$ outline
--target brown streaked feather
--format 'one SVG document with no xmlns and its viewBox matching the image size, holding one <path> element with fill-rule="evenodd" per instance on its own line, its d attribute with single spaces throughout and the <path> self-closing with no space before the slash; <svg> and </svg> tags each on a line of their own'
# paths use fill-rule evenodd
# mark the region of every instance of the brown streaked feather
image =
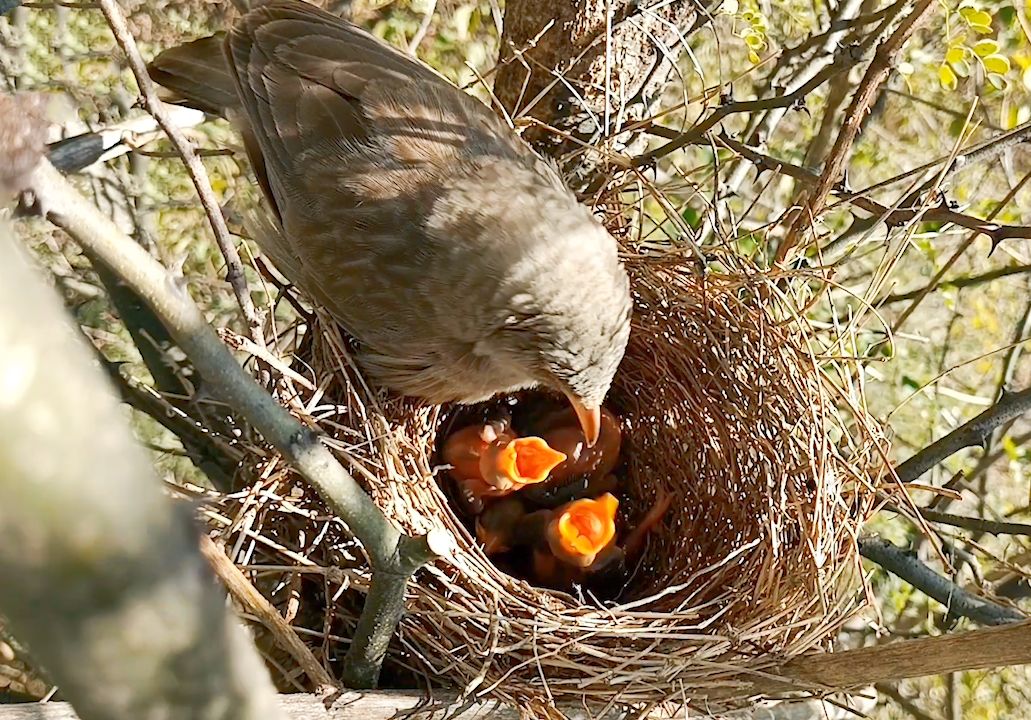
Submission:
<svg viewBox="0 0 1031 720">
<path fill-rule="evenodd" d="M 254 236 L 286 276 L 330 312 L 360 343 L 358 360 L 374 382 L 436 402 L 474 402 L 504 392 L 545 384 L 595 408 L 603 399 L 626 345 L 631 305 L 627 277 L 618 260 L 615 242 L 563 184 L 553 168 L 533 153 L 493 112 L 416 60 L 342 20 L 296 0 L 276 0 L 246 14 L 228 34 L 223 61 L 208 54 L 204 62 L 228 63 L 239 100 L 228 116 L 241 127 L 247 150 L 274 213 L 254 221 Z"/>
</svg>

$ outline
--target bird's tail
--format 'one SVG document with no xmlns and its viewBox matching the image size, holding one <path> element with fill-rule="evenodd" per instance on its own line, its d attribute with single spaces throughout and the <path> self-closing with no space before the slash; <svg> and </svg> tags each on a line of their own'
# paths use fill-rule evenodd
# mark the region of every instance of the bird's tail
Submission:
<svg viewBox="0 0 1031 720">
<path fill-rule="evenodd" d="M 161 52 L 148 66 L 151 77 L 165 89 L 162 99 L 168 102 L 198 109 L 207 113 L 224 117 L 239 104 L 234 79 L 224 52 L 224 33 L 220 33 L 174 47 Z"/>
</svg>

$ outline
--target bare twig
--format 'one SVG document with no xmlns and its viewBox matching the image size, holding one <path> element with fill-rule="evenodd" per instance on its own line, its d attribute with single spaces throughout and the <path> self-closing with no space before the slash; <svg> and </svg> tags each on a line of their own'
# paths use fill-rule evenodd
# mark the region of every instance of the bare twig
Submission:
<svg viewBox="0 0 1031 720">
<path fill-rule="evenodd" d="M 418 566 L 450 550 L 451 536 L 442 529 L 417 539 L 401 535 L 313 432 L 297 421 L 242 370 L 183 287 L 163 269 L 159 263 L 74 190 L 54 168 L 44 161 L 33 175 L 29 186 L 48 218 L 97 256 L 148 304 L 210 386 L 211 390 L 252 424 L 298 470 L 359 539 L 368 554 L 373 573 L 410 576 Z M 362 616 L 369 612 L 381 620 L 380 626 L 400 619 L 391 615 L 399 608 L 391 605 L 384 613 L 373 603 L 367 603 Z M 383 657 L 367 656 L 366 661 L 380 663 Z M 355 639 L 351 649 L 362 647 L 362 639 Z M 374 672 L 364 673 L 363 678 L 378 674 L 378 663 Z M 349 654 L 351 663 L 360 663 Z"/>
<path fill-rule="evenodd" d="M 116 0 L 98 0 L 116 41 L 121 48 L 138 85 L 143 106 L 158 122 L 183 160 L 196 190 L 226 263 L 226 275 L 238 302 L 252 339 L 261 346 L 265 346 L 261 322 L 251 298 L 242 262 L 230 234 L 205 168 L 192 144 L 172 119 L 158 96 L 143 59 Z"/>
<path fill-rule="evenodd" d="M 927 521 L 995 535 L 1012 535 L 1031 536 L 1031 524 L 989 520 L 985 518 L 972 517 L 959 515 L 921 508 L 919 512 Z"/>
<path fill-rule="evenodd" d="M 859 208 L 877 216 L 879 220 L 892 225 L 904 225 L 916 219 L 954 224 L 988 236 L 995 243 L 1010 239 L 1031 239 L 1031 227 L 1006 225 L 960 213 L 944 205 L 925 208 L 891 208 L 857 193 L 849 192 L 839 188 L 834 192 L 844 201 L 850 202 Z M 714 137 L 716 142 L 737 153 L 760 169 L 785 174 L 813 187 L 818 181 L 820 175 L 809 169 L 768 155 L 723 134 Z M 652 125 L 648 132 L 656 135 L 683 138 L 682 134 Z M 702 144 L 703 139 L 699 138 L 693 144 Z"/>
<path fill-rule="evenodd" d="M 916 481 L 925 473 L 936 465 L 964 448 L 982 445 L 995 429 L 1004 423 L 1031 410 L 1031 387 L 1018 392 L 1004 394 L 994 405 L 914 455 L 894 469 L 899 480 L 903 483 Z"/>
<path fill-rule="evenodd" d="M 974 595 L 937 573 L 917 558 L 915 554 L 898 547 L 887 541 L 874 537 L 864 537 L 859 540 L 860 554 L 913 586 L 946 607 L 951 615 L 967 617 L 983 625 L 999 625 L 1023 621 L 1027 617 L 1017 610 L 994 603 L 984 598 Z"/>
<path fill-rule="evenodd" d="M 933 284 L 929 290 L 924 287 L 911 291 L 889 295 L 879 302 L 879 306 L 885 306 L 914 299 L 927 292 L 932 292 L 947 287 L 960 289 L 988 283 L 1003 278 L 1027 273 L 1031 273 L 1031 265 L 1023 264 L 994 269 L 982 274 L 962 276 L 940 281 Z"/>
<path fill-rule="evenodd" d="M 816 185 L 794 213 L 784 238 L 777 250 L 776 261 L 784 263 L 799 242 L 799 236 L 815 217 L 822 213 L 828 196 L 841 179 L 859 130 L 884 81 L 890 72 L 895 57 L 906 42 L 927 17 L 929 10 L 935 6 L 934 0 L 918 0 L 910 12 L 891 35 L 878 48 L 845 113 L 845 121 L 824 164 L 824 168 Z"/>
</svg>

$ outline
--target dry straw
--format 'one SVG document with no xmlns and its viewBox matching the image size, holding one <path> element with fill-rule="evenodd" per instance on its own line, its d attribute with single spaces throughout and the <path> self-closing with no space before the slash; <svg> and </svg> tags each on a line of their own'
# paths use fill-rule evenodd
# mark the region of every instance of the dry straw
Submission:
<svg viewBox="0 0 1031 720">
<path fill-rule="evenodd" d="M 449 411 L 371 393 L 357 373 L 340 330 L 321 314 L 309 320 L 306 334 L 293 328 L 279 336 L 296 359 L 282 399 L 321 429 L 389 517 L 411 533 L 447 527 L 460 541 L 456 556 L 420 572 L 409 590 L 408 607 L 391 660 L 391 679 L 416 684 L 421 676 L 481 696 L 515 701 L 543 713 L 560 700 L 650 708 L 665 701 L 690 702 L 702 710 L 742 701 L 744 678 L 776 661 L 825 646 L 859 601 L 855 537 L 873 502 L 872 476 L 880 471 L 884 448 L 874 423 L 867 417 L 847 354 L 848 331 L 832 323 L 816 332 L 798 311 L 811 300 L 812 278 L 771 276 L 727 250 L 714 254 L 704 275 L 690 255 L 674 250 L 637 252 L 626 249 L 636 307 L 631 341 L 607 402 L 625 424 L 622 510 L 631 523 L 645 512 L 661 489 L 676 498 L 622 596 L 607 603 L 541 590 L 502 573 L 483 555 L 438 484 L 432 448 Z M 240 563 L 302 633 L 332 672 L 352 629 L 368 577 L 360 552 L 343 529 L 278 458 L 256 447 L 249 458 L 258 478 L 249 492 L 222 497 L 208 513 Z M 271 653 L 285 688 L 306 686 L 289 660 Z"/>
</svg>

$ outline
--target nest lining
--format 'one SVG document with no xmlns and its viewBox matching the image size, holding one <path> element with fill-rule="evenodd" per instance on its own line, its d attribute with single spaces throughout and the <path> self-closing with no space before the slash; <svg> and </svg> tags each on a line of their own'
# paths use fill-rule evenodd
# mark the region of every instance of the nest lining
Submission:
<svg viewBox="0 0 1031 720">
<path fill-rule="evenodd" d="M 719 257 L 720 271 L 699 275 L 692 261 L 677 254 L 626 254 L 636 308 L 629 346 L 606 403 L 625 423 L 620 513 L 632 519 L 645 514 L 661 488 L 675 497 L 672 507 L 655 531 L 625 593 L 613 604 L 537 588 L 505 574 L 484 556 L 438 484 L 433 448 L 450 410 L 371 393 L 354 366 L 339 328 L 322 315 L 307 331 L 308 343 L 296 350 L 316 391 L 296 386 L 293 407 L 318 425 L 390 519 L 411 533 L 446 527 L 459 540 L 457 556 L 422 570 L 408 591 L 408 611 L 391 658 L 401 667 L 482 696 L 527 703 L 544 711 L 555 701 L 584 699 L 635 706 L 707 698 L 700 706 L 711 710 L 713 691 L 731 705 L 748 694 L 733 688 L 748 672 L 817 647 L 829 639 L 854 608 L 855 537 L 872 504 L 873 490 L 866 478 L 881 466 L 882 438 L 857 401 L 844 413 L 835 406 L 840 397 L 859 397 L 851 387 L 844 394 L 813 351 L 815 334 L 795 311 L 800 304 L 777 281 L 729 253 Z M 304 593 L 298 621 L 316 629 L 328 665 L 353 628 L 368 575 L 359 551 L 311 493 L 284 500 L 276 490 L 299 483 L 279 459 L 256 450 L 252 465 L 260 469 L 261 499 L 222 499 L 243 560 L 344 569 L 350 586 Z M 273 601 L 283 605 L 286 571 L 262 579 Z M 272 536 L 272 542 L 253 543 L 253 536 Z M 243 542 L 241 518 L 252 539 Z"/>
</svg>

